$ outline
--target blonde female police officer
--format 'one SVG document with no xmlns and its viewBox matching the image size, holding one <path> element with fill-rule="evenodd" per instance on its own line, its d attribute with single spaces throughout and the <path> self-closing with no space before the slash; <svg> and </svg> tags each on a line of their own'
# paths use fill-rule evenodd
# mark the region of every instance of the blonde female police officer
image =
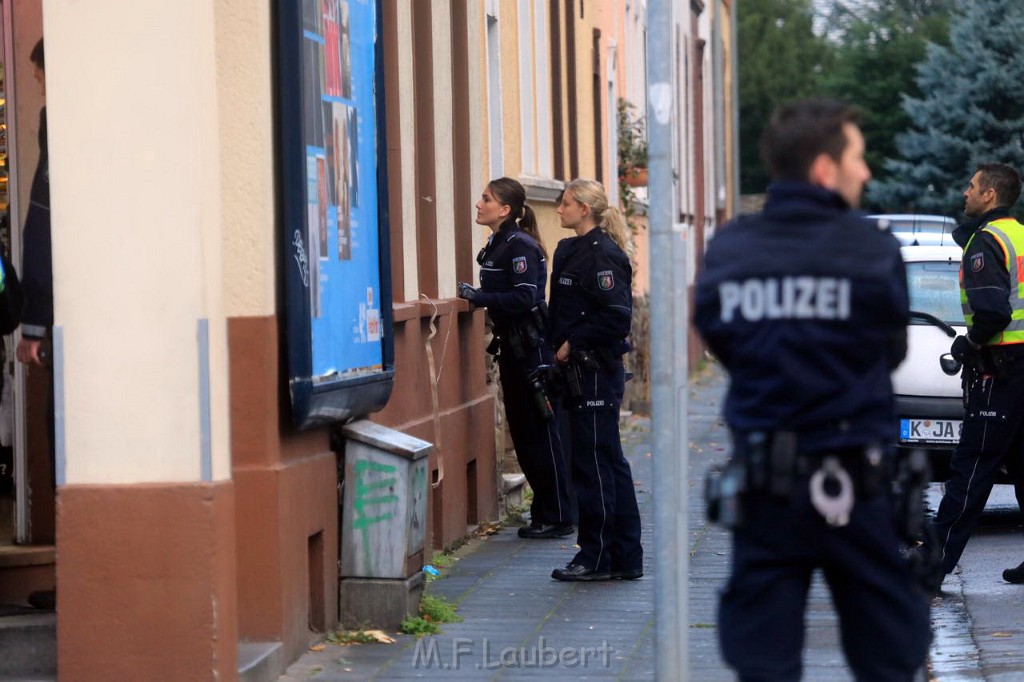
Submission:
<svg viewBox="0 0 1024 682">
<path fill-rule="evenodd" d="M 835 100 L 808 100 L 783 107 L 767 125 L 761 151 L 773 179 L 763 213 L 738 220 L 720 230 L 709 245 L 696 289 L 694 323 L 731 378 L 723 413 L 735 441 L 731 466 L 742 475 L 747 490 L 740 498 L 741 518 L 733 518 L 731 573 L 719 604 L 719 637 L 724 657 L 743 680 L 786 681 L 801 679 L 805 605 L 813 571 L 823 569 L 839 617 L 844 651 L 857 680 L 911 681 L 924 664 L 929 642 L 929 596 L 903 559 L 883 463 L 896 428 L 890 373 L 905 355 L 909 306 L 905 271 L 897 240 L 854 211 L 870 173 L 863 158 L 864 144 L 855 110 Z"/>
<path fill-rule="evenodd" d="M 534 493 L 531 509 L 531 525 L 519 529 L 519 536 L 526 539 L 556 538 L 572 534 L 574 530 L 567 469 L 557 428 L 555 409 L 543 391 L 537 368 L 552 363 L 552 354 L 545 341 L 546 310 L 544 299 L 547 276 L 546 254 L 541 242 L 534 213 L 526 203 L 526 191 L 518 181 L 505 177 L 490 181 L 476 205 L 478 224 L 489 227 L 492 233 L 478 256 L 481 286 L 478 290 L 465 283 L 459 283 L 459 296 L 488 309 L 498 341 L 498 360 L 505 412 L 518 461 Z"/>
<path fill-rule="evenodd" d="M 610 207 L 602 184 L 593 181 L 576 179 L 567 186 L 557 210 L 562 228 L 572 229 L 577 236 L 560 241 L 553 259 L 550 307 L 551 327 L 548 339 L 568 380 L 564 400 L 568 413 L 573 478 L 578 504 L 579 529 L 578 540 L 579 550 L 567 566 L 553 570 L 552 578 L 562 581 L 586 581 L 641 578 L 643 572 L 640 519 L 630 467 L 622 453 L 619 430 L 619 410 L 624 390 L 623 354 L 629 347 L 625 340 L 630 331 L 632 312 L 631 284 L 632 270 L 625 251 L 625 232 L 623 219 L 615 207 Z"/>
</svg>

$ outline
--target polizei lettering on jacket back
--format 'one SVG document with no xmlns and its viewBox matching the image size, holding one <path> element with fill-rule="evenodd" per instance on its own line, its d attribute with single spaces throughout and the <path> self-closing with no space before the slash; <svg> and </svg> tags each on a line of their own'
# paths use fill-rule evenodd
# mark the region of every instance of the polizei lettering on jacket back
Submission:
<svg viewBox="0 0 1024 682">
<path fill-rule="evenodd" d="M 849 278 L 792 276 L 777 278 L 749 279 L 741 282 L 725 281 L 719 284 L 722 323 L 732 322 L 737 315 L 744 320 L 752 322 L 763 320 L 800 319 L 845 320 L 850 316 L 851 285 Z"/>
</svg>

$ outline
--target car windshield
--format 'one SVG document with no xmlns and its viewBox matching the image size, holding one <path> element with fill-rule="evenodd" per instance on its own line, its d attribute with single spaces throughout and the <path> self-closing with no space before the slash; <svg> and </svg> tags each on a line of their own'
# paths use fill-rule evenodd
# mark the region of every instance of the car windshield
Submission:
<svg viewBox="0 0 1024 682">
<path fill-rule="evenodd" d="M 960 303 L 959 284 L 958 280 L 959 262 L 911 262 L 906 264 L 911 310 L 930 314 L 951 325 L 963 326 L 964 321 Z M 914 319 L 911 324 L 929 324 L 924 321 Z"/>
</svg>

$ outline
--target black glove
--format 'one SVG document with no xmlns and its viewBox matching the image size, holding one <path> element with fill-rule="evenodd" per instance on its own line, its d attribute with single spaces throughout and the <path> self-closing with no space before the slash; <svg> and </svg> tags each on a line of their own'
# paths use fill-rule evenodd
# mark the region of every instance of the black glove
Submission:
<svg viewBox="0 0 1024 682">
<path fill-rule="evenodd" d="M 950 354 L 957 360 L 962 363 L 967 359 L 976 354 L 981 349 L 980 345 L 976 344 L 964 335 L 959 335 L 954 340 L 950 349 Z"/>
<path fill-rule="evenodd" d="M 458 290 L 458 297 L 473 303 L 479 292 L 479 290 L 464 282 L 459 282 L 457 286 Z"/>
</svg>

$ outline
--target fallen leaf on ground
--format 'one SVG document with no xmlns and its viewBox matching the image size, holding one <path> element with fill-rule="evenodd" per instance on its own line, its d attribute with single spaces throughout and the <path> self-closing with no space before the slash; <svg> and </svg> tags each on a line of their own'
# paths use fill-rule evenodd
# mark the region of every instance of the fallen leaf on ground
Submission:
<svg viewBox="0 0 1024 682">
<path fill-rule="evenodd" d="M 310 652 L 311 651 L 318 652 L 322 651 L 326 648 L 324 644 L 320 643 L 309 647 Z"/>
<path fill-rule="evenodd" d="M 1011 637 L 1014 635 L 1012 633 L 1006 632 L 995 632 L 990 635 L 993 637 L 997 637 L 1006 638 Z"/>
</svg>

